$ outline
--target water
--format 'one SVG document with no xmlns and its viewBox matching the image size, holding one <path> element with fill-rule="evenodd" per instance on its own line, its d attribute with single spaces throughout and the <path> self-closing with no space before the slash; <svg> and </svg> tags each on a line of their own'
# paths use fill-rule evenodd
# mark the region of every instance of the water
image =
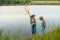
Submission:
<svg viewBox="0 0 60 40">
<path fill-rule="evenodd" d="M 8 32 L 17 34 L 18 29 L 20 28 L 21 33 L 21 37 L 29 37 L 31 36 L 31 29 L 30 20 L 28 15 L 25 11 L 24 6 L 0 6 L 0 28 L 1 26 L 4 30 L 3 35 L 5 35 L 6 31 Z M 41 21 L 39 19 L 40 16 L 43 16 L 46 21 L 47 25 L 45 32 L 46 31 L 50 30 L 54 28 L 56 27 L 54 26 L 60 25 L 60 13 L 59 9 L 60 11 L 60 6 L 56 6 L 44 5 L 36 6 L 34 5 L 32 6 L 32 5 L 28 7 L 30 7 L 30 11 L 31 15 L 34 14 L 36 15 L 37 27 L 37 35 L 41 33 Z M 27 36 L 27 35 L 28 35 L 29 36 Z"/>
</svg>

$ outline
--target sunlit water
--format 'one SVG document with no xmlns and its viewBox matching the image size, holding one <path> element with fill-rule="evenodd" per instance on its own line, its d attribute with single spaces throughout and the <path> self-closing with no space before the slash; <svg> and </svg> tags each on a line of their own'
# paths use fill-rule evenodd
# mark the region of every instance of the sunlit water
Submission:
<svg viewBox="0 0 60 40">
<path fill-rule="evenodd" d="M 24 6 L 0 6 L 0 28 L 1 26 L 4 30 L 3 35 L 1 36 L 5 35 L 6 31 L 12 33 L 17 34 L 18 29 L 20 28 L 21 33 L 21 37 L 30 37 L 31 35 L 31 30 L 30 19 L 28 15 L 25 11 Z M 36 15 L 35 19 L 36 17 L 36 21 L 37 25 L 36 23 L 37 33 L 36 31 L 37 35 L 41 33 L 41 27 L 42 29 L 41 25 L 41 21 L 39 19 L 40 16 L 43 16 L 46 21 L 46 30 L 45 31 L 51 30 L 52 29 L 56 27 L 54 26 L 60 25 L 60 13 L 59 9 L 60 11 L 60 6 L 51 6 L 47 5 L 49 6 L 45 5 L 40 5 L 42 6 L 28 6 L 30 7 L 30 11 L 31 15 L 34 14 Z"/>
</svg>

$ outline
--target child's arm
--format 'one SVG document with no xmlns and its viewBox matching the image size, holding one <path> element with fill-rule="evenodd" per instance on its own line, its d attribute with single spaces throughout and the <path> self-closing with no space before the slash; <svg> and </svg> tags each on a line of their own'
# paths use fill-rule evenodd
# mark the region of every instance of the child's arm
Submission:
<svg viewBox="0 0 60 40">
<path fill-rule="evenodd" d="M 43 22 L 45 26 L 46 24 L 45 20 L 44 19 Z"/>
<path fill-rule="evenodd" d="M 36 18 L 35 20 L 35 25 L 36 23 Z"/>
</svg>

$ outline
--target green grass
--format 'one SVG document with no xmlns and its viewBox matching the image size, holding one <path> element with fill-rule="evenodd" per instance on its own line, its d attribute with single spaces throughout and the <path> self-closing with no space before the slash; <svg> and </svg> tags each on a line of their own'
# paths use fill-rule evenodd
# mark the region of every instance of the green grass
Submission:
<svg viewBox="0 0 60 40">
<path fill-rule="evenodd" d="M 4 40 L 14 40 L 14 38 L 11 34 L 10 36 L 10 33 L 7 33 L 4 37 Z"/>
<path fill-rule="evenodd" d="M 60 27 L 58 27 L 56 28 L 51 31 L 45 32 L 45 34 L 43 35 L 39 34 L 41 35 L 39 36 L 34 37 L 34 40 L 60 40 Z M 14 32 L 11 36 L 11 34 L 7 32 L 8 33 L 4 36 L 3 40 L 11 40 L 15 40 L 14 36 Z M 18 33 L 17 40 L 20 40 L 20 30 L 19 28 Z M 4 29 L 0 29 L 0 38 L 2 34 L 3 30 Z M 1 38 L 0 39 L 1 40 L 2 40 Z"/>
<path fill-rule="evenodd" d="M 0 40 L 1 40 L 1 37 L 3 30 L 4 29 L 0 28 Z"/>
<path fill-rule="evenodd" d="M 4 29 L 0 29 L 0 40 L 16 40 L 14 39 L 19 40 L 20 40 L 20 29 L 18 29 L 18 33 L 17 38 L 14 38 L 14 33 L 12 34 L 11 35 L 8 31 L 2 39 L 1 37 L 3 30 Z"/>
<path fill-rule="evenodd" d="M 53 30 L 48 32 L 43 35 L 38 36 L 40 37 L 35 37 L 35 40 L 60 40 L 60 27 L 58 27 L 54 29 Z"/>
</svg>

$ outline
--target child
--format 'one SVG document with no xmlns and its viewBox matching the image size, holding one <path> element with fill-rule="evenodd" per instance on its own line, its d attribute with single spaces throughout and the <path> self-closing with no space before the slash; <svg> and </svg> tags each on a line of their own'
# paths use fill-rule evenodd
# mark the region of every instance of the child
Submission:
<svg viewBox="0 0 60 40">
<path fill-rule="evenodd" d="M 39 19 L 42 21 L 42 26 L 41 24 L 42 28 L 42 33 L 44 36 L 44 31 L 46 27 L 46 23 L 43 17 L 41 15 Z"/>
<path fill-rule="evenodd" d="M 30 22 L 32 30 L 32 37 L 33 39 L 36 33 L 36 24 L 35 15 L 31 15 L 30 18 Z"/>
</svg>

